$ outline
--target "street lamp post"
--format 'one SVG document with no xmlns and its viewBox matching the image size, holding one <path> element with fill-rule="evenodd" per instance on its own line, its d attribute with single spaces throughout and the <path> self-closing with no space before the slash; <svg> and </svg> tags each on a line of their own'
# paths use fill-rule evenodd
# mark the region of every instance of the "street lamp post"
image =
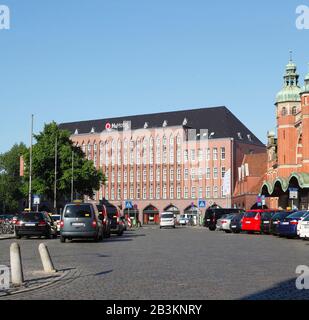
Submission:
<svg viewBox="0 0 309 320">
<path fill-rule="evenodd" d="M 32 208 L 32 162 L 33 144 L 33 130 L 34 116 L 32 113 L 31 118 L 31 125 L 30 142 L 30 156 L 29 163 L 30 161 L 29 168 L 29 197 L 28 201 L 29 205 L 28 208 L 30 212 Z"/>
<path fill-rule="evenodd" d="M 72 170 L 71 185 L 71 202 L 73 202 L 74 198 L 74 151 L 72 151 Z"/>
<path fill-rule="evenodd" d="M 55 166 L 54 177 L 55 175 L 54 182 L 54 205 L 55 213 L 57 213 L 57 172 L 58 158 L 58 140 L 56 135 L 55 144 Z"/>
</svg>

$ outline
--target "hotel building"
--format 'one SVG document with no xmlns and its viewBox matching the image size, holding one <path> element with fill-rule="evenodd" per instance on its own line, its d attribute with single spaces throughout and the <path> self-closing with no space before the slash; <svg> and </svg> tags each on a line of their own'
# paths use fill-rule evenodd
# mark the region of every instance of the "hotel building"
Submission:
<svg viewBox="0 0 309 320">
<path fill-rule="evenodd" d="M 215 107 L 173 112 L 140 115 L 109 119 L 64 123 L 59 128 L 71 131 L 71 138 L 74 143 L 82 148 L 87 158 L 93 161 L 95 166 L 103 172 L 108 180 L 95 195 L 95 202 L 106 199 L 113 204 L 124 209 L 126 201 L 131 201 L 138 212 L 140 221 L 146 224 L 150 222 L 158 222 L 159 213 L 165 211 L 172 211 L 177 214 L 188 213 L 199 215 L 203 213 L 205 209 L 199 209 L 199 199 L 205 200 L 208 206 L 216 204 L 223 207 L 231 207 L 233 191 L 237 177 L 237 169 L 241 164 L 245 154 L 261 153 L 265 152 L 265 145 L 225 107 Z"/>
</svg>

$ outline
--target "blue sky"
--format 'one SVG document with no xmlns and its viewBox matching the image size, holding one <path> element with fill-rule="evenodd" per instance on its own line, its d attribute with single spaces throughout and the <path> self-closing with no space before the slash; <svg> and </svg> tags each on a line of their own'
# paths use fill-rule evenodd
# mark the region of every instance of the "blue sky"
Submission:
<svg viewBox="0 0 309 320">
<path fill-rule="evenodd" d="M 35 114 L 35 132 L 40 131 L 45 123 L 54 120 L 60 122 L 74 121 L 162 111 L 170 111 L 210 106 L 225 105 L 251 129 L 264 143 L 267 130 L 275 128 L 274 100 L 283 83 L 282 77 L 289 58 L 289 50 L 293 50 L 302 82 L 308 70 L 309 54 L 309 30 L 297 30 L 295 24 L 297 6 L 301 4 L 309 5 L 309 0 L 286 1 L 272 0 L 253 1 L 237 0 L 208 1 L 204 0 L 91 0 L 87 1 L 71 0 L 44 1 L 40 0 L 1 0 L 1 4 L 8 5 L 11 11 L 11 30 L 0 30 L 1 57 L 0 102 L 2 119 L 0 129 L 0 152 L 6 151 L 16 142 L 25 141 L 28 145 L 31 112 Z"/>
</svg>

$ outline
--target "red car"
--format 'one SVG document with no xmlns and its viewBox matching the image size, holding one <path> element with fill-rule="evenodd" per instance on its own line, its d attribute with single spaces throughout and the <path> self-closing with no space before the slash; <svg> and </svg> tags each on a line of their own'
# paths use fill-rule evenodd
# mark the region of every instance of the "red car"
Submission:
<svg viewBox="0 0 309 320">
<path fill-rule="evenodd" d="M 265 210 L 259 209 L 261 210 L 251 210 L 246 212 L 242 220 L 242 231 L 245 231 L 249 233 L 253 233 L 256 232 L 261 233 L 261 221 L 262 213 L 267 212 L 274 212 L 274 210 Z"/>
</svg>

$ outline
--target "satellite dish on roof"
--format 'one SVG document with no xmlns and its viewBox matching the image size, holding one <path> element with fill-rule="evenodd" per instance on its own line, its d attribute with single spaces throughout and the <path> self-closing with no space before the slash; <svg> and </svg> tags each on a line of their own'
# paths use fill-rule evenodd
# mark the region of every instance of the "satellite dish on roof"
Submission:
<svg viewBox="0 0 309 320">
<path fill-rule="evenodd" d="M 163 126 L 164 128 L 167 127 L 168 123 L 166 119 L 163 123 Z"/>
<path fill-rule="evenodd" d="M 147 129 L 149 126 L 148 122 L 145 122 L 144 127 L 144 129 Z"/>
<path fill-rule="evenodd" d="M 95 128 L 93 127 L 92 126 L 91 133 L 95 133 Z"/>
<path fill-rule="evenodd" d="M 183 122 L 183 126 L 185 126 L 189 123 L 188 122 L 187 118 L 184 118 Z"/>
</svg>

